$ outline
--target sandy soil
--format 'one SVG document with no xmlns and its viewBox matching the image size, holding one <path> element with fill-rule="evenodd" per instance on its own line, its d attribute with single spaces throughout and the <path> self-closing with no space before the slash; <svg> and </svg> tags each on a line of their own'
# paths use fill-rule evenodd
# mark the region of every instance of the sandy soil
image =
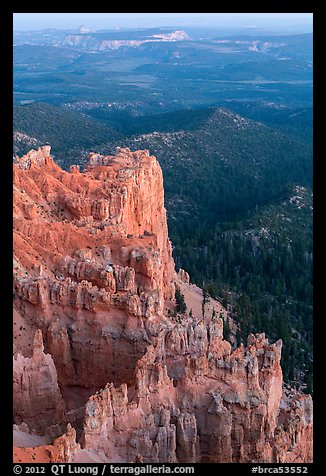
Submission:
<svg viewBox="0 0 326 476">
<path fill-rule="evenodd" d="M 106 457 L 93 450 L 79 449 L 76 453 L 71 462 L 76 463 L 101 463 L 108 462 Z M 115 462 L 119 462 L 120 458 L 117 456 L 118 460 L 114 459 Z"/>
<path fill-rule="evenodd" d="M 28 447 L 33 447 L 50 444 L 52 441 L 51 437 L 41 436 L 35 435 L 27 433 L 17 429 L 13 429 L 13 445 L 17 447 L 23 448 Z"/>
<path fill-rule="evenodd" d="M 13 447 L 13 463 L 46 463 L 50 462 L 50 453 L 47 446 L 42 446 L 34 448 L 21 448 Z"/>
<path fill-rule="evenodd" d="M 193 316 L 197 319 L 202 319 L 202 310 L 203 296 L 202 289 L 194 284 L 187 284 L 180 281 L 181 282 L 177 282 L 181 292 L 184 295 L 188 313 L 192 309 Z M 227 312 L 223 307 L 219 301 L 211 299 L 210 297 L 207 303 L 206 301 L 204 310 L 205 314 L 205 318 L 210 318 L 212 315 L 214 309 L 216 314 L 226 316 Z"/>
<path fill-rule="evenodd" d="M 194 284 L 188 284 L 178 280 L 177 284 L 179 287 L 181 292 L 184 296 L 187 307 L 187 314 L 192 310 L 193 315 L 196 319 L 201 320 L 203 316 L 202 312 L 203 294 L 201 288 Z M 235 321 L 230 317 L 228 311 L 224 308 L 220 302 L 209 297 L 204 306 L 204 313 L 205 321 L 210 320 L 212 316 L 214 309 L 217 316 L 222 317 L 224 320 L 228 315 L 231 331 L 235 334 L 237 330 L 237 326 Z"/>
</svg>

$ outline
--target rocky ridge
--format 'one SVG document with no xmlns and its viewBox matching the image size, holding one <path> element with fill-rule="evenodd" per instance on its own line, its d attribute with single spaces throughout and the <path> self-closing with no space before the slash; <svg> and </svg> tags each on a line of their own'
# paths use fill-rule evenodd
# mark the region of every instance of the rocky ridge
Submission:
<svg viewBox="0 0 326 476">
<path fill-rule="evenodd" d="M 55 164 L 47 146 L 15 159 L 14 171 L 14 420 L 28 440 L 28 436 L 50 438 L 52 444 L 33 447 L 15 447 L 15 461 L 28 461 L 31 453 L 38 461 L 69 462 L 107 461 L 118 462 L 308 462 L 312 460 L 312 401 L 310 396 L 283 392 L 280 362 L 282 341 L 270 344 L 263 334 L 249 335 L 247 345 L 233 349 L 223 337 L 223 318 L 227 313 L 216 300 L 187 314 L 175 314 L 174 288 L 182 289 L 189 310 L 196 292 L 185 270 L 175 274 L 171 243 L 168 238 L 161 167 L 147 150 L 133 152 L 126 148 L 118 148 L 114 157 L 91 153 L 83 173 L 74 165 L 67 173 Z"/>
<path fill-rule="evenodd" d="M 144 34 L 143 36 L 132 38 L 132 33 L 125 32 L 120 39 L 106 39 L 93 32 L 87 31 L 80 31 L 79 34 L 68 34 L 59 45 L 65 47 L 72 47 L 90 51 L 98 51 L 117 50 L 120 48 L 136 48 L 146 43 L 161 42 L 168 42 L 185 41 L 190 39 L 187 33 L 183 30 L 177 30 L 170 32 L 164 32 L 148 35 Z"/>
</svg>

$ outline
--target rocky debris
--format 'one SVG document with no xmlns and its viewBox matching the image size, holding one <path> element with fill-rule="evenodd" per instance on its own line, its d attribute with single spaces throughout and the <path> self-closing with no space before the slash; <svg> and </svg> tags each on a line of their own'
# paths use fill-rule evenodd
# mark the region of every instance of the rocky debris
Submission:
<svg viewBox="0 0 326 476">
<path fill-rule="evenodd" d="M 159 164 L 147 150 L 133 152 L 126 148 L 118 148 L 112 157 L 91 153 L 83 173 L 76 167 L 64 172 L 52 160 L 48 146 L 16 159 L 14 166 L 14 319 L 30 337 L 37 328 L 31 350 L 30 339 L 15 331 L 14 382 L 14 420 L 17 425 L 26 424 L 33 433 L 55 439 L 52 445 L 40 445 L 36 448 L 15 448 L 16 461 L 29 460 L 60 462 L 96 461 L 160 463 L 175 462 L 308 462 L 312 460 L 312 397 L 294 393 L 282 397 L 281 342 L 269 343 L 264 334 L 251 334 L 246 345 L 233 349 L 223 337 L 223 319 L 229 314 L 218 302 L 210 299 L 203 305 L 202 289 L 190 283 L 189 274 L 181 269 L 175 274 L 171 243 L 168 238 L 162 174 Z M 185 294 L 188 312 L 173 318 L 175 287 Z"/>
</svg>

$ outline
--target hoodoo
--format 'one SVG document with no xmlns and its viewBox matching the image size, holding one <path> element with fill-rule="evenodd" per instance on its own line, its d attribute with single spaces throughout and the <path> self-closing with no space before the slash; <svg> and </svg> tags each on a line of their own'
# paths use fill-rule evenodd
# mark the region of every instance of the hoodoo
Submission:
<svg viewBox="0 0 326 476">
<path fill-rule="evenodd" d="M 51 159 L 49 147 L 43 147 L 15 160 L 14 168 L 14 461 L 63 462 L 185 462 L 312 462 L 312 400 L 310 396 L 284 389 L 280 364 L 282 340 L 270 344 L 263 334 L 250 335 L 246 345 L 233 349 L 228 341 L 223 339 L 223 318 L 228 312 L 212 298 L 203 308 L 198 302 L 198 288 L 190 283 L 188 274 L 182 270 L 176 273 L 167 228 L 162 171 L 155 157 L 146 150 L 132 152 L 127 148 L 117 148 L 115 155 L 107 156 L 91 153 L 82 173 L 75 165 L 67 173 Z M 193 312 L 175 313 L 175 288 L 183 292 L 187 306 Z"/>
</svg>

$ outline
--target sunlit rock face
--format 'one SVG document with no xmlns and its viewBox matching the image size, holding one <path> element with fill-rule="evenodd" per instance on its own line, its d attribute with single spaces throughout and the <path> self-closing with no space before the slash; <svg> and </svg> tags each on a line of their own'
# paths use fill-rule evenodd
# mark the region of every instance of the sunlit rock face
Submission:
<svg viewBox="0 0 326 476">
<path fill-rule="evenodd" d="M 115 155 L 107 156 L 91 153 L 84 171 L 73 165 L 68 173 L 56 165 L 47 146 L 15 160 L 14 170 L 14 417 L 16 425 L 23 425 L 24 448 L 15 449 L 15 459 L 34 457 L 39 461 L 104 462 L 307 462 L 312 460 L 312 402 L 310 396 L 294 394 L 286 399 L 282 395 L 282 374 L 280 364 L 282 341 L 270 344 L 263 334 L 249 335 L 247 345 L 232 350 L 229 342 L 223 339 L 223 319 L 226 311 L 216 300 L 207 305 L 192 313 L 173 317 L 175 288 L 184 290 L 186 302 L 195 303 L 199 288 L 193 287 L 185 270 L 175 273 L 171 244 L 168 238 L 162 172 L 157 160 L 146 150 L 133 152 L 128 149 L 117 149 Z M 32 449 L 27 445 L 36 435 L 52 438 L 52 444 Z"/>
</svg>

